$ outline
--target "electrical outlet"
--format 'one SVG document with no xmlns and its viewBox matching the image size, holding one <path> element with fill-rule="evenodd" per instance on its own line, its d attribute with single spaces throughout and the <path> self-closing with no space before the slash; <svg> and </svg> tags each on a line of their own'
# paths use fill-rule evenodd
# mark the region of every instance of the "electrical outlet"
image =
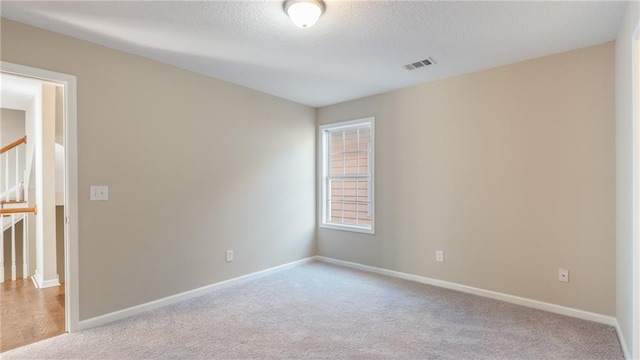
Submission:
<svg viewBox="0 0 640 360">
<path fill-rule="evenodd" d="M 436 261 L 441 262 L 445 261 L 444 260 L 443 250 L 436 250 Z"/>
<path fill-rule="evenodd" d="M 559 269 L 558 276 L 558 281 L 563 282 L 569 282 L 569 270 L 567 269 Z"/>
<path fill-rule="evenodd" d="M 109 198 L 109 187 L 107 186 L 90 186 L 90 200 L 95 201 L 107 201 Z"/>
<path fill-rule="evenodd" d="M 232 262 L 233 260 L 234 255 L 233 250 L 227 250 L 226 253 L 226 262 Z"/>
</svg>

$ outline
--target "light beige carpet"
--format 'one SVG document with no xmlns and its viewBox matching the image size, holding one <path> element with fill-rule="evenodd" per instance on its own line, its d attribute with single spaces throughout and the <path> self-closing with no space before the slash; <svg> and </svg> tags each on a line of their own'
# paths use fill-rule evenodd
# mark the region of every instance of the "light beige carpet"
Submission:
<svg viewBox="0 0 640 360">
<path fill-rule="evenodd" d="M 318 262 L 315 262 L 272 274 L 254 281 L 216 291 L 206 295 L 82 332 L 64 335 L 1 354 L 3 359 L 330 359 L 623 359 L 614 328 L 604 325 L 408 281 L 395 279 Z"/>
</svg>

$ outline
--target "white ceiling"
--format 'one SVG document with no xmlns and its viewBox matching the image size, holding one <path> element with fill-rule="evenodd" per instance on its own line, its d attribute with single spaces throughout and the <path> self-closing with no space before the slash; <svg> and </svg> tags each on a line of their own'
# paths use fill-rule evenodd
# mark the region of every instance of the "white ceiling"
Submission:
<svg viewBox="0 0 640 360">
<path fill-rule="evenodd" d="M 284 12 L 282 1 L 213 1 L 131 2 L 127 1 L 87 2 L 20 2 L 2 1 L 0 13 L 4 17 L 156 60 L 305 104 L 318 107 L 467 73 L 614 40 L 627 3 L 612 1 L 531 2 L 515 1 L 492 2 L 428 1 L 327 1 L 325 13 L 314 27 L 304 30 L 293 25 Z M 410 71 L 402 65 L 420 60 L 431 56 L 438 64 Z"/>
</svg>

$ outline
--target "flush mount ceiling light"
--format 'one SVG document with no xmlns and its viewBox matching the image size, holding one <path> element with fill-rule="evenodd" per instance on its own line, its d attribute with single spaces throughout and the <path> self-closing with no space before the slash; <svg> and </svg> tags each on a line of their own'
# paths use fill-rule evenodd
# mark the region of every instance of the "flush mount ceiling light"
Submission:
<svg viewBox="0 0 640 360">
<path fill-rule="evenodd" d="M 316 23 L 323 12 L 324 12 L 325 6 L 322 0 L 286 0 L 284 3 L 284 9 L 294 24 L 300 27 L 305 28 L 311 27 Z"/>
</svg>

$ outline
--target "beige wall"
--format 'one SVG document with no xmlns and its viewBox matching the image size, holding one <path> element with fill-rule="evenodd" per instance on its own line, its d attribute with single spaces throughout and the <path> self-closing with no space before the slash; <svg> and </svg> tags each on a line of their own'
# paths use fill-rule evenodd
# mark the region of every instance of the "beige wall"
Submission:
<svg viewBox="0 0 640 360">
<path fill-rule="evenodd" d="M 318 251 L 320 255 L 457 283 L 608 315 L 615 315 L 615 172 L 614 121 L 614 43 L 590 47 L 318 109 L 319 124 L 376 116 L 376 234 L 372 236 L 320 228 L 318 232 Z M 570 269 L 570 284 L 557 282 L 557 274 L 560 267 Z M 435 262 L 436 249 L 444 250 L 444 263 Z"/>
<path fill-rule="evenodd" d="M 26 115 L 25 111 L 4 108 L 0 108 L 0 147 L 4 147 L 25 136 L 25 119 Z M 16 184 L 15 177 L 15 164 L 13 161 L 15 154 L 13 151 L 11 154 L 11 160 L 8 173 L 8 188 L 13 189 Z M 19 149 L 19 163 L 24 164 L 26 154 L 24 149 Z M 4 188 L 1 188 L 0 193 L 4 192 Z"/>
<path fill-rule="evenodd" d="M 315 109 L 166 65 L 3 19 L 1 26 L 1 60 L 78 76 L 78 103 L 80 320 L 86 319 L 249 273 L 314 255 L 315 215 Z M 106 202 L 89 202 L 89 185 L 110 185 L 110 200 Z M 223 253 L 228 249 L 235 249 L 235 262 L 225 263 Z"/>
<path fill-rule="evenodd" d="M 634 130 L 636 139 L 638 129 L 634 128 L 634 124 L 633 103 L 639 101 L 634 98 L 633 80 L 634 70 L 639 65 L 633 63 L 633 34 L 640 23 L 640 4 L 636 2 L 630 2 L 627 9 L 625 18 L 621 26 L 616 43 L 615 53 L 616 57 L 616 164 L 617 198 L 616 202 L 617 238 L 616 316 L 623 335 L 623 340 L 632 358 L 637 359 L 640 355 L 638 347 L 638 328 L 640 321 L 638 298 L 638 243 L 637 234 L 633 234 L 634 215 L 633 203 L 634 187 L 633 179 L 634 175 L 634 153 L 638 148 L 634 148 Z"/>
<path fill-rule="evenodd" d="M 0 108 L 0 147 L 3 147 L 25 136 L 25 111 L 4 108 Z"/>
<path fill-rule="evenodd" d="M 64 106 L 64 95 L 63 93 L 64 89 L 61 85 L 56 88 L 56 103 L 55 126 L 55 142 L 60 145 L 64 145 L 64 114 L 63 110 Z"/>
</svg>

